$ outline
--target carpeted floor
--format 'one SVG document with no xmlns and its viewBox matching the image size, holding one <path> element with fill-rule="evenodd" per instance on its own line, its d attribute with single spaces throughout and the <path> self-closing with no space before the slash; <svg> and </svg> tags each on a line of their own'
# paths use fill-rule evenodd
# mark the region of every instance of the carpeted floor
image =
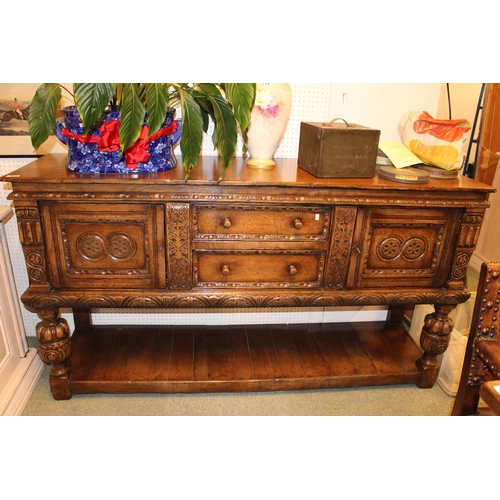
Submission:
<svg viewBox="0 0 500 500">
<path fill-rule="evenodd" d="M 455 399 L 449 395 L 437 384 L 431 389 L 420 389 L 413 385 L 304 391 L 245 393 L 151 395 L 140 394 L 134 395 L 76 395 L 67 401 L 57 401 L 53 399 L 49 388 L 48 376 L 49 368 L 45 367 L 43 374 L 24 410 L 23 416 L 123 416 L 127 415 L 144 416 L 333 416 L 449 416 Z M 476 290 L 478 274 L 469 268 L 468 277 L 468 286 L 470 290 Z M 29 344 L 36 347 L 37 339 L 29 337 Z"/>
</svg>

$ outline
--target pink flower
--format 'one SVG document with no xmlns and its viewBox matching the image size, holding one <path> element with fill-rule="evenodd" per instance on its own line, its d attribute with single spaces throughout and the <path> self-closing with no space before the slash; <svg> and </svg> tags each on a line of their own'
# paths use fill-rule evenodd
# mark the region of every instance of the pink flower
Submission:
<svg viewBox="0 0 500 500">
<path fill-rule="evenodd" d="M 271 117 L 273 118 L 279 115 L 280 111 L 280 104 L 275 104 L 273 105 L 268 105 L 267 107 L 263 108 L 264 107 L 258 105 L 256 107 L 260 112 L 263 115 L 267 117 Z"/>
</svg>

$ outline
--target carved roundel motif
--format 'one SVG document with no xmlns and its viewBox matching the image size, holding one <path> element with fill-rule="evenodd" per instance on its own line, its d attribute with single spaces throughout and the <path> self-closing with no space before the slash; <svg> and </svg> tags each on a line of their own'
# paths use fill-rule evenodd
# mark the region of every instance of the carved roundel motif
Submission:
<svg viewBox="0 0 500 500">
<path fill-rule="evenodd" d="M 400 235 L 389 235 L 380 242 L 377 248 L 377 253 L 380 259 L 386 261 L 401 258 L 407 261 L 415 261 L 422 257 L 426 252 L 428 247 L 427 242 L 423 237 L 417 236 L 413 236 L 404 240 Z"/>
<path fill-rule="evenodd" d="M 427 243 L 425 239 L 421 237 L 415 236 L 406 240 L 403 246 L 402 252 L 402 256 L 405 260 L 410 261 L 417 260 L 424 255 L 427 249 Z"/>
<path fill-rule="evenodd" d="M 401 253 L 401 249 L 403 240 L 400 236 L 396 235 L 392 235 L 383 239 L 379 244 L 377 248 L 377 253 L 379 257 L 383 260 L 393 260 L 399 257 Z"/>
<path fill-rule="evenodd" d="M 80 235 L 77 241 L 77 248 L 79 252 L 85 259 L 93 261 L 98 261 L 104 259 L 106 256 L 106 242 L 104 238 L 98 233 L 88 232 Z"/>
<path fill-rule="evenodd" d="M 77 241 L 77 248 L 82 257 L 91 261 L 99 261 L 109 257 L 115 260 L 125 261 L 133 257 L 136 252 L 136 244 L 127 234 L 121 233 L 111 233 L 105 239 L 101 234 L 93 232 L 88 232 L 81 235 Z"/>
</svg>

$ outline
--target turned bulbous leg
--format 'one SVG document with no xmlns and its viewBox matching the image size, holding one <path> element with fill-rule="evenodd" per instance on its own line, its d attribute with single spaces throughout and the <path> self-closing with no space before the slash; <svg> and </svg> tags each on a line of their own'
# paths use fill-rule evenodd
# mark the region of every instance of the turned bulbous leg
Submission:
<svg viewBox="0 0 500 500">
<path fill-rule="evenodd" d="M 71 343 L 69 326 L 64 318 L 59 318 L 59 309 L 41 309 L 36 312 L 41 320 L 36 327 L 36 332 L 39 342 L 39 352 L 41 357 L 44 362 L 50 365 L 50 375 L 49 379 L 52 393 L 54 398 L 58 400 L 63 399 L 71 399 L 71 394 L 69 388 L 69 377 L 71 369 L 67 362 L 71 352 Z"/>
<path fill-rule="evenodd" d="M 454 327 L 453 321 L 448 317 L 449 313 L 457 306 L 452 304 L 434 304 L 435 312 L 427 315 L 425 318 L 420 339 L 420 344 L 424 352 L 421 358 L 417 361 L 417 365 L 423 372 L 419 387 L 424 388 L 429 388 L 433 386 L 437 379 L 439 370 L 439 364 L 437 360 L 437 356 L 445 352 L 449 344 L 451 333 Z"/>
</svg>

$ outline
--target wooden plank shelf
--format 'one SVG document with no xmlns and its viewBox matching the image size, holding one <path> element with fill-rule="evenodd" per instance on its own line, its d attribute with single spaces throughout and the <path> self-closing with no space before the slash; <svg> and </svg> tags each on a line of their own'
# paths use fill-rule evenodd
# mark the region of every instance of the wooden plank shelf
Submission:
<svg viewBox="0 0 500 500">
<path fill-rule="evenodd" d="M 72 394 L 100 393 L 165 393 L 236 392 L 293 390 L 401 384 L 418 384 L 423 374 L 414 363 L 422 353 L 403 326 L 384 322 L 315 324 L 222 326 L 94 326 L 86 328 L 78 327 L 72 337 L 73 354 L 70 359 L 71 371 L 69 386 Z"/>
</svg>

